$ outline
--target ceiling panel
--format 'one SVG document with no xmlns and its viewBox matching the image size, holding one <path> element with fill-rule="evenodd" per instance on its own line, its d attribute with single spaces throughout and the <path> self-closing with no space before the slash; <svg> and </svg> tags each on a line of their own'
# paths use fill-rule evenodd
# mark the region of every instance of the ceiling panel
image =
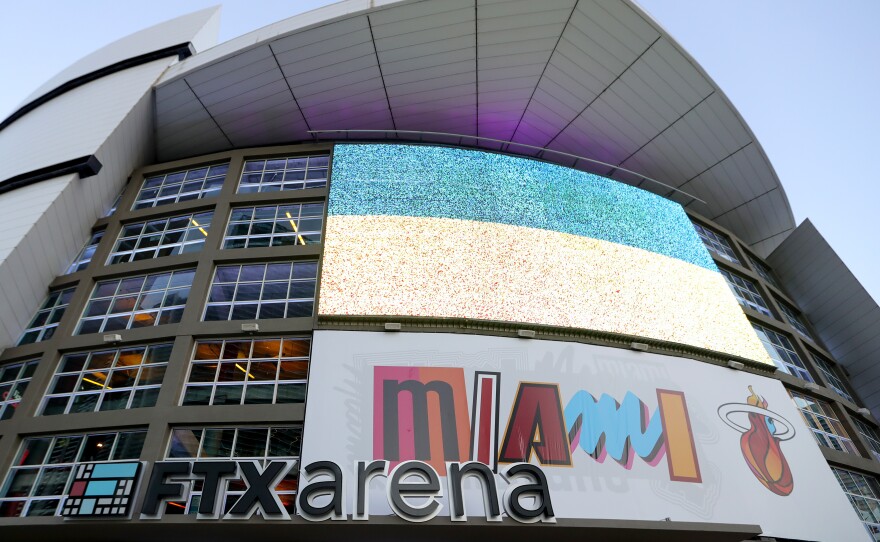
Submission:
<svg viewBox="0 0 880 542">
<path fill-rule="evenodd" d="M 768 160 L 732 106 L 697 66 L 655 23 L 628 0 L 448 0 L 387 2 L 371 7 L 352 1 L 337 20 L 293 19 L 276 24 L 276 32 L 259 34 L 242 49 L 208 62 L 182 63 L 156 91 L 156 122 L 161 160 L 229 147 L 310 140 L 309 129 L 353 129 L 392 130 L 378 134 L 336 134 L 338 138 L 419 140 L 478 146 L 533 156 L 595 172 L 662 194 L 718 221 L 761 249 L 773 248 L 794 225 L 790 210 Z M 476 135 L 549 148 L 609 163 L 612 167 L 521 146 L 453 136 L 397 134 L 394 129 Z M 645 180 L 646 176 L 689 192 L 706 203 Z"/>
</svg>

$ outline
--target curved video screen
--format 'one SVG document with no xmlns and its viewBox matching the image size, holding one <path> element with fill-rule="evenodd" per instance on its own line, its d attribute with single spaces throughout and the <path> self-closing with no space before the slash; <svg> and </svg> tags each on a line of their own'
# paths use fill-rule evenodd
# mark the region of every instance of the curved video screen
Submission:
<svg viewBox="0 0 880 542">
<path fill-rule="evenodd" d="M 373 315 L 460 318 L 538 324 L 612 332 L 676 342 L 739 356 L 773 365 L 680 204 L 637 188 L 593 174 L 538 161 L 487 152 L 433 146 L 376 144 L 338 144 L 334 150 L 319 304 L 319 315 Z"/>
</svg>

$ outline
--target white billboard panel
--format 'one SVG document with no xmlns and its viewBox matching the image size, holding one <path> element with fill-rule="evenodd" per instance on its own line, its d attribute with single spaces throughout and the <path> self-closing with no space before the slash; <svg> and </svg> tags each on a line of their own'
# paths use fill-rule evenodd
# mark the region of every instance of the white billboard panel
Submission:
<svg viewBox="0 0 880 542">
<path fill-rule="evenodd" d="M 356 461 L 383 460 L 365 485 L 369 515 L 401 514 L 388 487 L 397 466 L 413 460 L 429 465 L 440 477 L 439 515 L 449 515 L 455 489 L 446 476 L 460 468 L 453 463 L 481 462 L 493 470 L 500 502 L 510 485 L 503 475 L 513 465 L 530 462 L 544 473 L 554 517 L 636 520 L 662 520 L 761 525 L 765 535 L 808 540 L 860 540 L 867 536 L 787 392 L 778 380 L 676 357 L 574 343 L 456 334 L 390 333 L 315 331 L 301 465 L 330 461 L 340 466 L 346 479 L 346 516 L 356 515 Z M 484 516 L 484 484 L 471 478 L 461 484 L 467 516 Z M 432 499 L 407 497 L 416 506 L 427 506 Z M 301 485 L 318 478 L 303 472 Z"/>
</svg>

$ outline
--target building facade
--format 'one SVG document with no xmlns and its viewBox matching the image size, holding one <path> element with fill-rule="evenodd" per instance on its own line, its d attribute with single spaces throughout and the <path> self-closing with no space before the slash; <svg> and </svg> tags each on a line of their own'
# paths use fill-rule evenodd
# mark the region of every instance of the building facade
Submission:
<svg viewBox="0 0 880 542">
<path fill-rule="evenodd" d="M 0 221 L 5 233 L 0 258 L 0 529 L 13 534 L 91 539 L 218 538 L 257 536 L 428 538 L 542 535 L 630 540 L 855 540 L 880 538 L 880 388 L 874 378 L 880 310 L 808 220 L 797 227 L 780 183 L 756 139 L 725 96 L 659 25 L 629 1 L 396 1 L 370 4 L 348 0 L 215 46 L 218 10 L 201 11 L 134 34 L 85 58 L 47 82 L 0 126 Z"/>
</svg>

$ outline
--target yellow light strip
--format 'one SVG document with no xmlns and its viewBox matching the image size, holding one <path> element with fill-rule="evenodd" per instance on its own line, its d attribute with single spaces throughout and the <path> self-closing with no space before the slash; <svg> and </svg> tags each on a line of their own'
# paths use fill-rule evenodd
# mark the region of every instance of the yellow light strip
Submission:
<svg viewBox="0 0 880 542">
<path fill-rule="evenodd" d="M 298 234 L 298 229 L 292 218 L 292 216 L 289 212 L 285 212 L 286 215 L 290 222 L 291 226 L 292 226 L 295 233 L 297 233 L 297 237 L 300 242 L 302 245 L 306 245 L 306 244 L 302 236 Z"/>
<path fill-rule="evenodd" d="M 82 380 L 93 384 L 102 387 L 104 387 L 104 383 L 99 382 L 83 377 L 83 379 Z M 106 385 L 106 389 L 114 389 L 111 387 Z"/>
<path fill-rule="evenodd" d="M 237 368 L 246 374 L 250 379 L 254 379 L 253 375 L 252 375 L 245 370 L 240 364 L 236 363 L 235 366 Z"/>
<path fill-rule="evenodd" d="M 200 225 L 197 221 L 192 218 L 191 219 L 192 224 L 196 226 L 203 235 L 207 237 L 208 234 L 206 230 L 202 227 Z"/>
</svg>

